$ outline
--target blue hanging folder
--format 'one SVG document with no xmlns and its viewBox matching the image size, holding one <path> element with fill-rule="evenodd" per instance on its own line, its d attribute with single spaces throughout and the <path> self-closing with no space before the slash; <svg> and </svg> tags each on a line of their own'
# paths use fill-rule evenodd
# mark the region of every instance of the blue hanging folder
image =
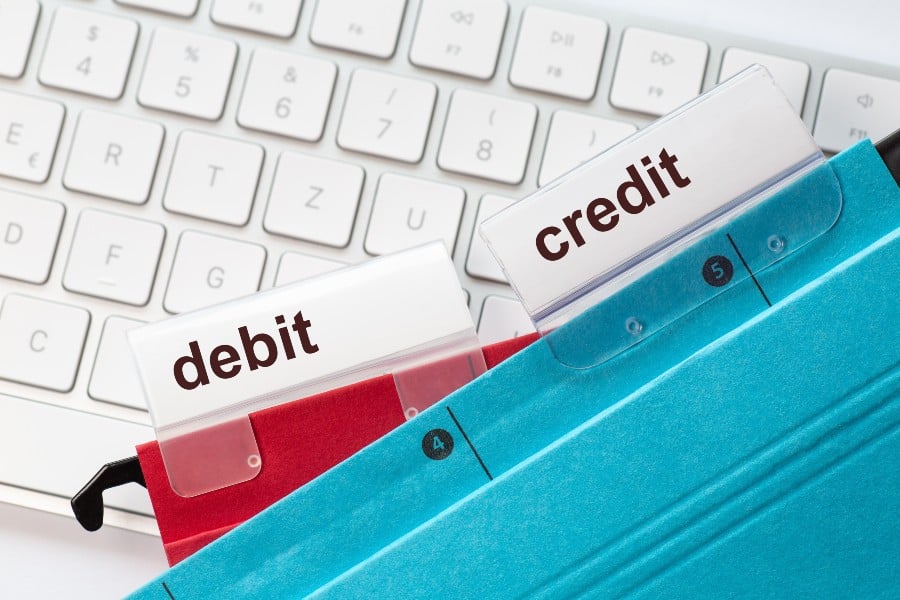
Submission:
<svg viewBox="0 0 900 600">
<path fill-rule="evenodd" d="M 716 230 L 628 286 L 625 293 L 654 298 L 666 290 L 683 290 L 690 309 L 632 345 L 606 341 L 607 318 L 587 311 L 169 571 L 134 594 L 135 598 L 281 597 L 404 598 L 710 597 L 900 598 L 900 402 L 900 189 L 871 142 L 864 141 L 799 177 L 756 208 L 841 196 L 837 219 L 800 249 L 760 270 L 753 270 L 752 234 L 753 208 L 733 223 L 742 235 L 729 253 L 723 232 Z M 747 260 L 747 272 L 699 303 L 691 294 L 693 280 L 676 264 L 711 244 L 739 270 Z M 562 355 L 567 339 L 598 340 L 595 365 L 574 367 Z"/>
</svg>

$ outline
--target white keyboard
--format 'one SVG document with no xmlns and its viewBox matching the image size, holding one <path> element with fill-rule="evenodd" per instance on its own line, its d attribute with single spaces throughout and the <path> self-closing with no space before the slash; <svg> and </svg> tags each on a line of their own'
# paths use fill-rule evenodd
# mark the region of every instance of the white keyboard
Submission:
<svg viewBox="0 0 900 600">
<path fill-rule="evenodd" d="M 0 0 L 0 391 L 0 499 L 68 514 L 67 498 L 103 463 L 131 454 L 133 445 L 153 438 L 124 336 L 128 328 L 439 238 L 452 251 L 484 343 L 530 332 L 530 323 L 475 230 L 475 224 L 751 63 L 768 66 L 823 148 L 833 153 L 864 137 L 879 138 L 900 125 L 900 66 L 878 65 L 694 27 L 689 29 L 604 9 L 582 0 L 533 3 L 513 0 L 143 0 Z M 152 532 L 146 496 L 139 493 L 109 498 L 108 523 Z"/>
</svg>

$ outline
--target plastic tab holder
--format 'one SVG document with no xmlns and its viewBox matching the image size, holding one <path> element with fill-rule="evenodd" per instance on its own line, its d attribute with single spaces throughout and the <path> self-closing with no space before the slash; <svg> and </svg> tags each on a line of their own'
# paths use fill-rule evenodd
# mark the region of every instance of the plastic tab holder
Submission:
<svg viewBox="0 0 900 600">
<path fill-rule="evenodd" d="M 166 470 L 174 492 L 187 498 L 250 480 L 260 472 L 263 462 L 249 418 L 251 412 L 386 374 L 392 373 L 407 420 L 487 370 L 468 307 L 449 255 L 442 243 L 433 243 L 300 282 L 132 330 L 129 338 L 143 385 Z M 298 423 L 297 435 L 303 435 L 302 423 Z"/>
<path fill-rule="evenodd" d="M 558 360 L 571 367 L 587 368 L 606 362 L 720 294 L 801 249 L 829 229 L 841 214 L 842 198 L 839 182 L 798 115 L 764 68 L 754 65 L 484 222 L 480 233 L 495 255 L 542 336 Z"/>
</svg>

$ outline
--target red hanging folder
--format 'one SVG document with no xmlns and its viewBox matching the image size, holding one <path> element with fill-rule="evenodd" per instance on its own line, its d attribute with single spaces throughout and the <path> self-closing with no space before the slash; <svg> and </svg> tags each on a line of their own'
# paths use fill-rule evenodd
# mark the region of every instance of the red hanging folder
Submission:
<svg viewBox="0 0 900 600">
<path fill-rule="evenodd" d="M 90 531 L 102 525 L 102 491 L 134 480 L 148 488 L 169 562 L 176 563 L 445 397 L 534 339 L 521 338 L 482 349 L 451 260 L 442 244 L 436 243 L 375 259 L 360 265 L 135 329 L 128 334 L 156 432 L 156 440 L 138 447 L 138 457 L 106 465 L 71 502 L 77 518 Z"/>
<path fill-rule="evenodd" d="M 140 465 L 152 503 L 169 563 L 175 564 L 400 425 L 406 420 L 392 375 L 386 375 L 252 413 L 250 419 L 263 460 L 263 466 L 259 474 L 252 480 L 190 498 L 180 496 L 171 489 L 157 441 L 149 442 L 137 447 Z M 485 362 L 490 369 L 535 340 L 535 334 L 483 347 Z"/>
</svg>

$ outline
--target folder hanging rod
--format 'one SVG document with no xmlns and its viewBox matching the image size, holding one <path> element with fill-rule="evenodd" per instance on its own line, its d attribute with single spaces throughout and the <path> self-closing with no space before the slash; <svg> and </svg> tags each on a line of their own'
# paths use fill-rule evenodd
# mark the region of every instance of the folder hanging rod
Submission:
<svg viewBox="0 0 900 600">
<path fill-rule="evenodd" d="M 900 187 L 900 129 L 897 129 L 891 134 L 884 138 L 875 145 L 876 149 L 897 183 Z"/>
</svg>

